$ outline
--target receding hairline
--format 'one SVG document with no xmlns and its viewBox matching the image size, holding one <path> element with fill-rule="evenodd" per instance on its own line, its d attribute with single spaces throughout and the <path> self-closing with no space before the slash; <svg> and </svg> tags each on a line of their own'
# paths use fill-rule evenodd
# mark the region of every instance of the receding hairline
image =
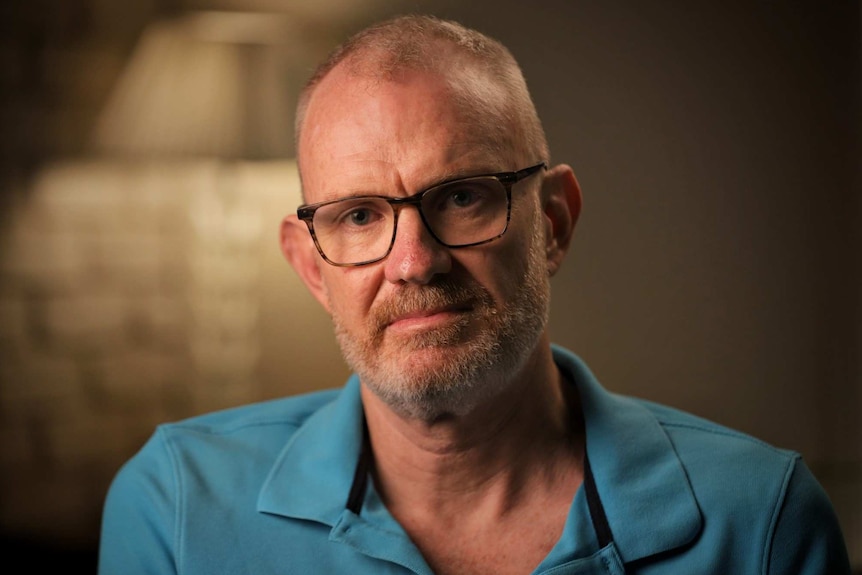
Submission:
<svg viewBox="0 0 862 575">
<path fill-rule="evenodd" d="M 484 34 L 455 22 L 424 15 L 407 15 L 388 19 L 361 30 L 335 49 L 317 68 L 301 91 L 297 106 L 295 131 L 297 155 L 301 154 L 301 136 L 309 104 L 318 86 L 336 68 L 343 69 L 350 75 L 372 81 L 388 82 L 395 81 L 411 72 L 426 72 L 438 75 L 449 83 L 460 109 L 478 123 L 483 119 L 502 147 L 511 147 L 512 151 L 542 161 L 549 161 L 546 138 L 521 70 L 513 55 L 502 43 Z"/>
</svg>

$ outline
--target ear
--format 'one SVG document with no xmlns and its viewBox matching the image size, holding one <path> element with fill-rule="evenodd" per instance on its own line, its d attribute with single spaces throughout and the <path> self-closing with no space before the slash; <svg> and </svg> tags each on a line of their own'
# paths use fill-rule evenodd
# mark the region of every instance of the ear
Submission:
<svg viewBox="0 0 862 575">
<path fill-rule="evenodd" d="M 569 248 L 577 220 L 580 213 L 582 200 L 580 187 L 571 166 L 562 164 L 549 169 L 544 178 L 541 193 L 541 198 L 546 227 L 546 251 L 549 275 L 553 276 L 558 271 Z"/>
<path fill-rule="evenodd" d="M 321 276 L 319 264 L 322 260 L 305 223 L 299 219 L 294 213 L 285 217 L 281 224 L 280 233 L 280 242 L 282 253 L 297 273 L 310 292 L 326 310 L 330 311 L 329 302 L 326 289 Z"/>
</svg>

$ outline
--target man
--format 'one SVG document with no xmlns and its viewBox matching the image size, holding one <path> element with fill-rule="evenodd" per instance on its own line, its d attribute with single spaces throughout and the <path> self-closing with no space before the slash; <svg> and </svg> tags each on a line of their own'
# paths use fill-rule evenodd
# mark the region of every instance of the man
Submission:
<svg viewBox="0 0 862 575">
<path fill-rule="evenodd" d="M 297 123 L 298 159 L 306 204 L 282 223 L 282 250 L 311 292 L 331 316 L 344 357 L 356 373 L 342 389 L 234 409 L 160 427 L 149 443 L 119 473 L 105 502 L 100 573 L 268 574 L 273 573 L 418 573 L 422 574 L 631 573 L 654 574 L 849 573 L 846 551 L 830 503 L 798 455 L 669 408 L 607 393 L 575 354 L 551 344 L 547 329 L 551 278 L 568 250 L 581 202 L 579 186 L 569 165 L 551 165 L 543 131 L 517 63 L 500 43 L 456 24 L 425 17 L 404 17 L 380 23 L 351 39 L 320 67 L 301 95 Z"/>
</svg>

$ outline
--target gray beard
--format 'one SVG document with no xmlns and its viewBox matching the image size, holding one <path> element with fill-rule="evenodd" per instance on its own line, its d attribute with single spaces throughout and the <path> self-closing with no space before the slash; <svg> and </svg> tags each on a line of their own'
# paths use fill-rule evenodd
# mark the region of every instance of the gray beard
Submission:
<svg viewBox="0 0 862 575">
<path fill-rule="evenodd" d="M 373 324 L 367 335 L 361 336 L 348 332 L 334 312 L 333 319 L 336 335 L 346 361 L 370 390 L 394 411 L 405 417 L 433 421 L 449 416 L 463 416 L 504 390 L 520 372 L 532 354 L 548 321 L 550 297 L 550 284 L 547 272 L 542 238 L 537 230 L 522 266 L 524 270 L 518 280 L 518 288 L 510 302 L 498 311 L 486 289 L 475 283 L 457 283 L 448 276 L 427 285 L 408 285 L 371 313 Z M 385 326 L 387 319 L 409 311 L 443 305 L 468 303 L 472 309 L 471 316 L 479 316 L 488 327 L 476 334 L 468 335 L 469 317 L 443 328 L 421 333 L 399 342 L 386 341 Z M 439 356 L 431 368 L 422 368 L 411 361 L 411 354 L 435 353 Z"/>
</svg>

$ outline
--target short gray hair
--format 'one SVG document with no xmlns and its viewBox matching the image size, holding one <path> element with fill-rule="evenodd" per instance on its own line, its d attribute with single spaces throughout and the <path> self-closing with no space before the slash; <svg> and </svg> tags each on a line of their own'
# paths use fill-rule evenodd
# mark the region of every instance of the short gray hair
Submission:
<svg viewBox="0 0 862 575">
<path fill-rule="evenodd" d="M 296 113 L 295 134 L 297 155 L 301 154 L 300 139 L 308 105 L 317 86 L 339 64 L 345 63 L 352 74 L 373 79 L 390 80 L 407 71 L 431 71 L 449 77 L 456 103 L 467 118 L 487 127 L 492 146 L 521 153 L 525 160 L 550 162 L 546 137 L 520 67 L 508 49 L 498 41 L 458 23 L 424 15 L 407 15 L 385 20 L 358 32 L 339 46 L 319 65 L 300 93 Z M 487 114 L 497 117 L 489 123 Z M 453 73 L 456 68 L 467 73 Z"/>
</svg>

